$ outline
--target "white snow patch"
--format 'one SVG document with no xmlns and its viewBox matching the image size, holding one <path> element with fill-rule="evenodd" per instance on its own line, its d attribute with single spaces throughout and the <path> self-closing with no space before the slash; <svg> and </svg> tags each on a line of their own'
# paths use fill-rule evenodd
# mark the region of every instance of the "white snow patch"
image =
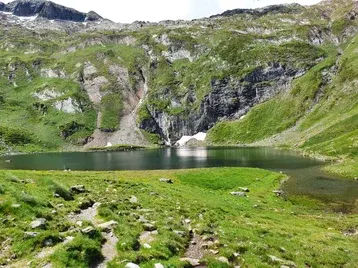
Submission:
<svg viewBox="0 0 358 268">
<path fill-rule="evenodd" d="M 187 142 L 191 140 L 192 139 L 194 139 L 198 141 L 205 141 L 207 134 L 202 132 L 200 132 L 192 136 L 184 136 L 179 140 L 176 142 L 175 146 L 180 147 L 185 146 Z"/>
<path fill-rule="evenodd" d="M 113 146 L 111 142 L 108 142 L 106 146 L 107 147 L 112 147 Z"/>
</svg>

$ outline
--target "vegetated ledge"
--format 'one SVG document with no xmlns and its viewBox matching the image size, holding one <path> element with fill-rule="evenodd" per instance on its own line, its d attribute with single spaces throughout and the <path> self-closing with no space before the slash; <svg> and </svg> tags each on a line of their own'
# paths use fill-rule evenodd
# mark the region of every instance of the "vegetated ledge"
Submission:
<svg viewBox="0 0 358 268">
<path fill-rule="evenodd" d="M 145 149 L 151 148 L 149 147 L 137 145 L 120 144 L 118 145 L 111 146 L 105 147 L 91 147 L 87 149 L 87 151 L 98 152 L 106 152 L 123 151 L 131 151 Z"/>
</svg>

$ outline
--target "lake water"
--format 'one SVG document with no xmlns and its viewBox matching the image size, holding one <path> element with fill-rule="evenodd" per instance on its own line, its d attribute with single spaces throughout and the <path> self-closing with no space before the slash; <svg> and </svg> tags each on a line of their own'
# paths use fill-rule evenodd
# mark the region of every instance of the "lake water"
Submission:
<svg viewBox="0 0 358 268">
<path fill-rule="evenodd" d="M 108 171 L 113 170 L 144 170 L 201 168 L 210 167 L 252 167 L 284 172 L 291 177 L 283 187 L 289 195 L 307 195 L 337 205 L 344 210 L 348 208 L 358 200 L 358 183 L 352 180 L 342 179 L 334 175 L 326 173 L 319 169 L 326 163 L 304 157 L 294 152 L 269 148 L 239 148 L 235 147 L 227 148 L 173 148 L 119 152 L 53 153 L 9 156 L 0 159 L 0 169 L 48 170 L 61 170 L 65 167 L 74 170 Z M 10 163 L 4 162 L 11 159 Z"/>
</svg>

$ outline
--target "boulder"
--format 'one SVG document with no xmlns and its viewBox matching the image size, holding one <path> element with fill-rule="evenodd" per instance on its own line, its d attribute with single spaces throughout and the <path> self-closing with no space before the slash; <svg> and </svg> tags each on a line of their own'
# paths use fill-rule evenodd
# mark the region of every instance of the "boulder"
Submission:
<svg viewBox="0 0 358 268">
<path fill-rule="evenodd" d="M 248 188 L 244 187 L 239 187 L 239 189 L 243 192 L 250 192 L 250 190 Z"/>
<path fill-rule="evenodd" d="M 163 267 L 165 266 L 160 263 L 156 263 L 154 266 L 154 268 L 165 268 Z"/>
<path fill-rule="evenodd" d="M 118 222 L 111 220 L 113 221 L 111 221 L 98 225 L 98 228 L 104 231 L 109 232 L 116 226 L 118 225 Z"/>
<path fill-rule="evenodd" d="M 139 202 L 138 201 L 138 200 L 136 196 L 131 196 L 131 199 L 130 197 L 129 202 L 134 204 Z"/>
<path fill-rule="evenodd" d="M 132 263 L 127 263 L 125 267 L 126 268 L 140 268 L 140 266 L 136 264 Z"/>
<path fill-rule="evenodd" d="M 37 229 L 35 228 L 44 229 L 46 226 L 46 222 L 47 220 L 43 218 L 39 218 L 39 219 L 32 221 L 30 225 L 32 229 Z"/>
<path fill-rule="evenodd" d="M 39 234 L 36 232 L 24 232 L 24 237 L 27 238 L 33 238 L 37 236 Z"/>
<path fill-rule="evenodd" d="M 143 245 L 143 248 L 147 249 L 151 249 L 151 246 L 150 245 L 146 243 L 146 244 Z"/>
<path fill-rule="evenodd" d="M 220 257 L 218 258 L 217 259 L 217 260 L 223 263 L 228 264 L 229 264 L 229 262 L 227 258 L 225 257 Z"/>
<path fill-rule="evenodd" d="M 173 181 L 170 179 L 165 178 L 161 178 L 160 180 L 159 178 L 159 181 L 164 183 L 173 184 Z"/>
<path fill-rule="evenodd" d="M 277 195 L 275 196 L 278 196 L 279 197 L 284 195 L 284 191 L 280 190 L 274 190 L 273 193 Z"/>
<path fill-rule="evenodd" d="M 231 195 L 242 197 L 246 197 L 247 196 L 245 192 L 231 192 Z"/>
<path fill-rule="evenodd" d="M 187 262 L 191 265 L 195 267 L 195 266 L 199 266 L 200 265 L 200 261 L 199 259 L 187 258 L 181 258 L 180 261 L 185 262 Z"/>
<path fill-rule="evenodd" d="M 143 225 L 145 231 L 151 231 L 149 232 L 154 231 L 158 229 L 152 224 L 147 223 Z"/>
<path fill-rule="evenodd" d="M 70 191 L 71 193 L 76 194 L 85 193 L 86 191 L 86 190 L 84 185 L 75 185 L 70 187 Z"/>
<path fill-rule="evenodd" d="M 85 234 L 91 234 L 95 232 L 95 229 L 92 227 L 88 227 L 86 228 L 81 230 L 82 233 Z"/>
</svg>

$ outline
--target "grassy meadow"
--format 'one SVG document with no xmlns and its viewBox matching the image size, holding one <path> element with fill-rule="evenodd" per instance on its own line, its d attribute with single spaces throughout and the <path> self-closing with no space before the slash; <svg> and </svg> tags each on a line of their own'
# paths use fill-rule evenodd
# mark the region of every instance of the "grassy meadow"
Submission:
<svg viewBox="0 0 358 268">
<path fill-rule="evenodd" d="M 0 171 L 0 264 L 9 267 L 54 267 L 96 267 L 96 263 L 105 259 L 103 250 L 108 243 L 108 233 L 102 231 L 100 224 L 112 221 L 116 222 L 111 230 L 111 236 L 117 238 L 112 246 L 112 257 L 107 262 L 108 267 L 124 267 L 131 262 L 143 267 L 152 267 L 160 262 L 165 267 L 193 267 L 184 257 L 200 256 L 200 263 L 210 267 L 356 267 L 358 246 L 356 233 L 358 214 L 335 214 L 321 202 L 303 197 L 293 197 L 277 196 L 274 192 L 285 179 L 285 175 L 259 169 L 241 168 L 216 168 L 211 169 L 156 171 L 80 172 Z M 71 221 L 95 203 L 96 214 L 90 220 Z M 32 221 L 42 218 L 47 221 L 39 228 L 31 228 Z M 83 185 L 87 191 L 79 193 L 68 190 L 75 185 Z M 246 196 L 235 196 L 230 193 L 244 191 Z M 161 182 L 161 178 L 171 179 L 173 183 Z"/>
</svg>

